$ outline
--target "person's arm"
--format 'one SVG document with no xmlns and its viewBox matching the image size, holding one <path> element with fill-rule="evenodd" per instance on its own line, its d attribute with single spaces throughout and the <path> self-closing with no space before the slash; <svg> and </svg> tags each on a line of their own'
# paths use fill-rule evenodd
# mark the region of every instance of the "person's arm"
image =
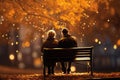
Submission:
<svg viewBox="0 0 120 80">
<path fill-rule="evenodd" d="M 76 37 L 73 37 L 74 43 L 74 47 L 75 47 L 79 46 L 77 45 L 77 41 Z"/>
<path fill-rule="evenodd" d="M 77 47 L 77 41 L 75 41 L 75 47 Z"/>
</svg>

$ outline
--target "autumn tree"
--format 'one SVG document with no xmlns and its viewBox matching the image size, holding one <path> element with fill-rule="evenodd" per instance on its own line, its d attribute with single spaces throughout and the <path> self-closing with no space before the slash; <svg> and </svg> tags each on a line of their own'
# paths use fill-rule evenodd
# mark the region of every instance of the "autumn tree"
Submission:
<svg viewBox="0 0 120 80">
<path fill-rule="evenodd" d="M 100 29 L 104 34 L 104 30 L 106 30 L 108 25 L 109 20 L 111 21 L 109 17 L 110 17 L 115 13 L 113 12 L 117 11 L 116 14 L 119 13 L 119 12 L 115 4 L 119 4 L 119 0 L 118 3 L 114 0 L 0 0 L 0 30 L 1 34 L 10 30 L 11 27 L 19 27 L 14 25 L 17 24 L 21 24 L 28 28 L 32 28 L 34 33 L 34 31 L 38 31 L 39 33 L 43 33 L 49 29 L 59 29 L 65 27 L 69 28 L 71 32 L 77 36 L 83 37 L 90 34 L 94 31 L 94 27 L 92 26 L 97 26 L 98 31 Z M 100 28 L 100 24 L 102 24 L 102 21 L 105 20 L 106 18 L 106 22 Z M 116 20 L 112 20 L 113 24 L 114 24 Z M 3 27 L 4 25 L 4 29 Z"/>
</svg>

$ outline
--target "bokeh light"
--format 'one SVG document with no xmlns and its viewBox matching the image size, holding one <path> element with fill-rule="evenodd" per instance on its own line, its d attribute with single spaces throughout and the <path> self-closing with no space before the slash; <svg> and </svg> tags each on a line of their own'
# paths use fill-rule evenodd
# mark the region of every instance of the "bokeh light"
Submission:
<svg viewBox="0 0 120 80">
<path fill-rule="evenodd" d="M 36 68 L 41 66 L 42 64 L 41 58 L 35 58 L 34 61 L 34 63 L 33 63 Z"/>
<path fill-rule="evenodd" d="M 115 49 L 117 49 L 117 45 L 115 43 L 113 46 L 113 49 L 117 50 Z"/>
<path fill-rule="evenodd" d="M 95 37 L 95 41 L 97 44 L 99 40 L 96 38 Z"/>
<path fill-rule="evenodd" d="M 107 51 L 107 48 L 105 46 L 104 51 Z"/>
<path fill-rule="evenodd" d="M 101 41 L 99 41 L 98 44 L 101 44 Z"/>
<path fill-rule="evenodd" d="M 25 48 L 26 47 L 30 47 L 30 42 L 28 41 L 26 41 L 22 43 L 22 47 Z"/>
<path fill-rule="evenodd" d="M 76 71 L 76 67 L 75 66 L 71 66 L 71 72 L 75 72 Z"/>
<path fill-rule="evenodd" d="M 17 55 L 18 61 L 22 61 L 22 53 L 19 52 Z"/>
<path fill-rule="evenodd" d="M 16 57 L 12 54 L 10 54 L 9 57 L 10 60 L 14 60 L 15 58 Z"/>
</svg>

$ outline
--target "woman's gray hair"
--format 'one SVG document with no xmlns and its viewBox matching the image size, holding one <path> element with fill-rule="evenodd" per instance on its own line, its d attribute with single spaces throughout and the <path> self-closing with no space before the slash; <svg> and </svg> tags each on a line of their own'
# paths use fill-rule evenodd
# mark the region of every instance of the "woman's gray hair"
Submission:
<svg viewBox="0 0 120 80">
<path fill-rule="evenodd" d="M 56 32 L 53 30 L 49 30 L 47 33 L 48 38 L 49 37 L 54 38 L 56 37 Z"/>
</svg>

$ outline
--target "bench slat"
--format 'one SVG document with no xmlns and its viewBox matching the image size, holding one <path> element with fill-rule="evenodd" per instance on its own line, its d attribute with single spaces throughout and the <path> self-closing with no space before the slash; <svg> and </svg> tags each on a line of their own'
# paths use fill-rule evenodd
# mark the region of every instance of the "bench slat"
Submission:
<svg viewBox="0 0 120 80">
<path fill-rule="evenodd" d="M 83 57 L 79 58 L 75 58 L 76 61 L 89 61 L 90 59 L 90 57 Z"/>
</svg>

